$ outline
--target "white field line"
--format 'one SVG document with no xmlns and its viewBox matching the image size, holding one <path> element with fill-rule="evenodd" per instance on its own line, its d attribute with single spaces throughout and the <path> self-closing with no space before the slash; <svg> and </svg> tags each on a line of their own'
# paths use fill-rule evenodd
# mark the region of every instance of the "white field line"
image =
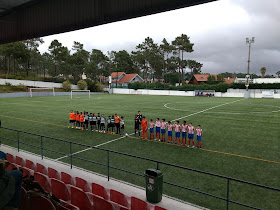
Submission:
<svg viewBox="0 0 280 210">
<path fill-rule="evenodd" d="M 274 107 L 272 108 L 276 108 L 278 109 L 273 111 L 257 112 L 258 111 L 250 112 L 208 112 L 206 113 L 216 114 L 214 113 L 221 114 L 234 114 L 238 115 L 251 114 L 268 114 L 280 112 L 280 107 L 278 106 L 268 105 L 264 105 L 262 106 Z M 169 107 L 168 104 L 173 104 L 171 103 L 168 103 L 164 104 L 164 107 L 168 109 L 182 111 L 190 111 L 188 110 L 182 109 L 172 108 L 174 107 Z"/>
<path fill-rule="evenodd" d="M 186 116 L 173 120 L 171 121 L 174 121 L 184 118 L 195 115 L 201 113 L 202 113 L 209 110 L 222 106 L 233 103 L 244 100 L 246 99 L 240 99 L 242 100 L 238 100 L 231 102 L 226 103 L 219 105 L 203 110 Z M 101 144 L 94 146 L 93 147 L 99 147 L 107 144 L 121 139 L 126 138 L 126 136 L 122 136 L 122 137 L 117 138 Z M 71 154 L 73 155 L 78 154 L 92 149 L 92 147 L 85 149 L 74 153 Z M 70 156 L 67 156 L 69 155 L 65 156 L 55 159 L 57 161 L 63 159 Z M 133 133 L 132 133 L 127 136 L 129 136 L 135 134 Z"/>
<path fill-rule="evenodd" d="M 168 104 L 173 104 L 171 103 L 167 103 L 163 105 L 165 106 L 164 107 L 168 109 L 180 111 L 190 111 L 188 110 L 178 109 L 170 107 L 168 107 Z"/>
<path fill-rule="evenodd" d="M 215 109 L 215 108 L 230 104 L 245 100 L 246 99 L 239 99 L 241 100 L 237 100 L 230 102 L 229 102 L 222 104 L 211 107 L 198 112 L 193 113 L 179 118 L 172 120 L 171 122 L 185 118 L 198 114 L 205 112 L 209 110 Z"/>
<path fill-rule="evenodd" d="M 80 97 L 76 97 L 74 98 L 79 98 L 79 100 L 99 100 L 103 97 L 93 98 L 87 98 L 85 99 Z M 68 101 L 71 99 L 62 99 L 60 100 L 54 100 L 57 101 Z"/>
<path fill-rule="evenodd" d="M 93 147 L 99 147 L 115 141 L 128 137 L 126 136 L 122 136 L 120 137 L 106 142 L 93 146 L 83 150 L 77 151 L 79 152 L 72 153 L 72 155 L 78 154 L 89 150 L 93 149 Z M 70 156 L 67 156 L 69 155 L 65 156 L 55 159 L 57 161 Z M 128 136 L 133 135 L 131 134 L 135 134 L 133 133 L 128 135 Z"/>
</svg>

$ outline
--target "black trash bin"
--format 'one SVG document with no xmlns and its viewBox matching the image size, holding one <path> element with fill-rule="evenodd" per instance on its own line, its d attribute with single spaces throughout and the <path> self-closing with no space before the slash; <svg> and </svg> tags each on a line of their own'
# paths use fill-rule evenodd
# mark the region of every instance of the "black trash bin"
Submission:
<svg viewBox="0 0 280 210">
<path fill-rule="evenodd" d="M 151 202 L 152 203 L 157 203 L 161 201 L 162 200 L 163 182 L 163 175 L 162 171 L 155 169 L 147 169 L 145 173 L 146 185 L 146 195 L 147 201 Z"/>
</svg>

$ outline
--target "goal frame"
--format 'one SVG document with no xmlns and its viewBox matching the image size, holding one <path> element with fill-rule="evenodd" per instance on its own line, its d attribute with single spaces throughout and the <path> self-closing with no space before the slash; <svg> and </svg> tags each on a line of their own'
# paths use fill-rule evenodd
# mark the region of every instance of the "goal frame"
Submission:
<svg viewBox="0 0 280 210">
<path fill-rule="evenodd" d="M 40 90 L 52 90 L 53 94 L 54 97 L 55 95 L 55 88 L 54 87 L 50 88 L 44 87 L 40 87 L 42 88 L 29 88 L 30 97 L 33 97 L 32 92 L 32 90 L 37 90 L 35 89 Z"/>
<path fill-rule="evenodd" d="M 76 92 L 88 92 L 89 94 L 89 100 L 90 98 L 90 94 L 91 94 L 90 90 L 71 90 L 70 94 L 71 92 L 70 97 L 72 100 L 73 94 L 71 93 Z"/>
</svg>

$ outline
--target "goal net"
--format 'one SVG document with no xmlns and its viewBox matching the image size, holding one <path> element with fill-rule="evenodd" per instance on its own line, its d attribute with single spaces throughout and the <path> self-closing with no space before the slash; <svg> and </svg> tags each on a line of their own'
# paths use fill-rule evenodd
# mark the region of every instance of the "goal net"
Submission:
<svg viewBox="0 0 280 210">
<path fill-rule="evenodd" d="M 55 89 L 53 88 L 29 88 L 29 93 L 30 97 L 43 96 L 55 96 Z"/>
<path fill-rule="evenodd" d="M 71 90 L 70 98 L 72 99 L 79 98 L 90 98 L 90 90 Z"/>
<path fill-rule="evenodd" d="M 195 96 L 201 96 L 210 97 L 215 96 L 215 90 L 195 90 Z"/>
</svg>

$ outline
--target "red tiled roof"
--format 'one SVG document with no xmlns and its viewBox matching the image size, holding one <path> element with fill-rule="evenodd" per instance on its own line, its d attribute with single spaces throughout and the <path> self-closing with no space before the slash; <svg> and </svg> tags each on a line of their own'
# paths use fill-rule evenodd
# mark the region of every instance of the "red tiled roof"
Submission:
<svg viewBox="0 0 280 210">
<path fill-rule="evenodd" d="M 137 74 L 127 74 L 123 76 L 118 82 L 120 84 L 125 83 L 123 82 L 127 82 L 127 83 L 131 81 Z"/>
<path fill-rule="evenodd" d="M 226 78 L 224 79 L 225 83 L 231 84 L 234 83 L 234 82 L 236 78 Z"/>
<path fill-rule="evenodd" d="M 187 80 L 184 82 L 187 84 L 189 84 L 189 81 Z"/>
<path fill-rule="evenodd" d="M 207 78 L 211 75 L 207 74 L 195 74 L 193 75 L 198 82 L 207 82 Z M 214 76 L 217 81 L 217 75 L 212 75 L 210 76 Z"/>
<path fill-rule="evenodd" d="M 113 72 L 110 76 L 113 78 L 111 79 L 116 79 L 122 75 L 123 74 L 125 73 L 123 72 Z"/>
</svg>

